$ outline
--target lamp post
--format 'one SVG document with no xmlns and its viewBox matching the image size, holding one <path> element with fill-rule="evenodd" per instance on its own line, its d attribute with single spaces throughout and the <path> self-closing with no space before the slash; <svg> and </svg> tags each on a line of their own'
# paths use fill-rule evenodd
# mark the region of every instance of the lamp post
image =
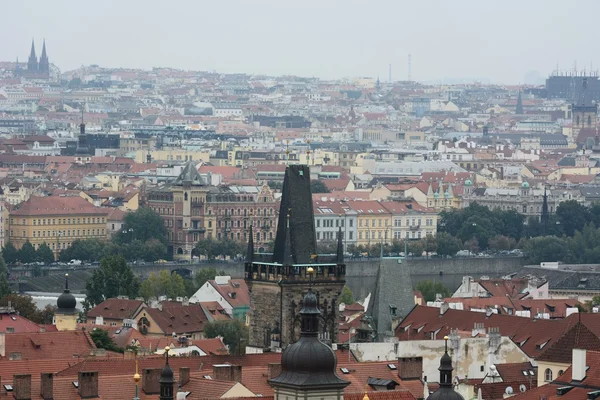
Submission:
<svg viewBox="0 0 600 400">
<path fill-rule="evenodd" d="M 62 231 L 57 231 L 56 234 L 57 239 L 56 248 L 56 260 L 58 260 L 60 252 L 60 237 L 63 236 Z"/>
</svg>

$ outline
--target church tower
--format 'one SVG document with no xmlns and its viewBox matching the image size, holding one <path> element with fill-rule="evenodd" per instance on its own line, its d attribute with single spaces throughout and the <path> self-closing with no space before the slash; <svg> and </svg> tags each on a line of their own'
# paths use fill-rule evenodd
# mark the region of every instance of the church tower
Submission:
<svg viewBox="0 0 600 400">
<path fill-rule="evenodd" d="M 427 400 L 465 400 L 462 396 L 453 389 L 453 378 L 452 374 L 453 368 L 452 363 L 452 359 L 448 353 L 448 336 L 444 336 L 445 344 L 445 352 L 440 361 L 440 366 L 438 369 L 440 373 L 439 388 L 437 391 L 427 397 Z"/>
<path fill-rule="evenodd" d="M 27 65 L 27 69 L 28 73 L 35 74 L 38 72 L 38 60 L 36 55 L 35 46 L 33 39 L 32 40 L 30 54 Z"/>
<path fill-rule="evenodd" d="M 65 276 L 65 288 L 63 294 L 60 295 L 57 300 L 57 310 L 55 314 L 55 325 L 58 331 L 73 331 L 77 329 L 77 324 L 78 314 L 76 309 L 77 303 L 75 297 L 70 292 L 68 285 L 68 273 Z"/>
<path fill-rule="evenodd" d="M 312 285 L 320 310 L 318 334 L 325 339 L 336 340 L 339 313 L 337 300 L 345 283 L 345 266 L 342 252 L 332 255 L 317 255 L 312 196 L 310 186 L 310 171 L 308 165 L 289 165 L 285 172 L 277 231 L 273 254 L 255 253 L 250 242 L 245 269 L 245 278 L 249 288 L 251 301 L 250 318 L 249 346 L 261 348 L 278 347 L 283 348 L 299 340 L 301 331 L 301 319 L 299 313 L 302 308 L 303 295 Z M 338 236 L 338 249 L 342 239 Z M 315 274 L 308 274 L 311 269 Z"/>
<path fill-rule="evenodd" d="M 573 136 L 579 145 L 585 143 L 587 138 L 594 137 L 596 132 L 597 114 L 598 105 L 593 99 L 592 93 L 588 89 L 587 78 L 583 78 L 580 91 L 576 101 L 572 105 L 572 124 Z"/>
<path fill-rule="evenodd" d="M 38 68 L 40 74 L 48 75 L 50 71 L 49 62 L 46 51 L 45 39 L 44 38 L 42 52 L 39 60 L 39 64 Z"/>
</svg>

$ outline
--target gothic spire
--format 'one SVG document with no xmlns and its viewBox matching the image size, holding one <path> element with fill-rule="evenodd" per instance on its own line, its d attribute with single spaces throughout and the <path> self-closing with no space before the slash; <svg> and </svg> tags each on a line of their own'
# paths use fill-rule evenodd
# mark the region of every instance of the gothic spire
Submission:
<svg viewBox="0 0 600 400">
<path fill-rule="evenodd" d="M 38 71 L 38 62 L 36 54 L 34 40 L 32 39 L 31 49 L 29 59 L 28 58 L 27 68 L 28 72 L 33 73 L 37 73 Z"/>
<path fill-rule="evenodd" d="M 35 48 L 34 39 L 32 39 L 30 54 L 30 59 L 37 59 Z"/>
<path fill-rule="evenodd" d="M 544 228 L 544 233 L 547 234 L 548 223 L 549 217 L 548 205 L 547 198 L 547 190 L 545 186 L 544 191 L 543 200 L 541 216 L 541 221 Z"/>
<path fill-rule="evenodd" d="M 47 58 L 46 48 L 45 41 L 45 37 L 43 41 L 43 46 L 41 55 L 41 59 L 43 59 Z"/>
<path fill-rule="evenodd" d="M 522 100 L 521 91 L 519 91 L 517 100 L 516 109 L 516 114 L 523 114 L 523 109 Z"/>
<path fill-rule="evenodd" d="M 253 234 L 252 223 L 250 223 L 248 235 L 249 235 L 248 240 L 248 244 L 246 256 L 246 261 L 251 263 L 253 261 L 254 257 L 254 251 Z"/>
<path fill-rule="evenodd" d="M 344 260 L 344 253 L 343 238 L 343 234 L 341 226 L 340 226 L 338 231 L 337 244 L 336 260 L 338 264 L 343 264 Z"/>
</svg>

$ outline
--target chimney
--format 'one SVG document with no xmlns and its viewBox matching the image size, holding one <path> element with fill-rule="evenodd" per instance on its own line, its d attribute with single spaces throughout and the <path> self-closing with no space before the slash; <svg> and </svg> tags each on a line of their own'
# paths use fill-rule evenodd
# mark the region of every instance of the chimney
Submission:
<svg viewBox="0 0 600 400">
<path fill-rule="evenodd" d="M 271 379 L 278 377 L 281 374 L 282 370 L 281 363 L 269 363 L 268 366 L 268 378 Z"/>
<path fill-rule="evenodd" d="M 449 305 L 448 303 L 444 301 L 440 306 L 440 315 L 444 315 L 448 310 L 449 309 Z"/>
<path fill-rule="evenodd" d="M 189 382 L 190 378 L 190 368 L 188 367 L 181 367 L 179 371 L 180 382 L 180 386 L 184 386 L 185 384 Z"/>
<path fill-rule="evenodd" d="M 219 364 L 217 365 L 213 365 L 213 373 L 214 379 L 219 380 L 235 382 L 241 382 L 242 374 L 242 368 L 241 366 L 225 364 Z"/>
<path fill-rule="evenodd" d="M 79 396 L 83 399 L 92 398 L 98 398 L 98 372 L 81 372 L 81 370 L 78 374 L 78 392 Z"/>
<path fill-rule="evenodd" d="M 398 360 L 398 374 L 399 378 L 403 380 L 408 379 L 421 379 L 423 371 L 423 357 L 399 357 Z"/>
<path fill-rule="evenodd" d="M 40 394 L 43 400 L 53 400 L 53 373 L 41 373 L 41 385 Z"/>
<path fill-rule="evenodd" d="M 581 381 L 585 379 L 586 375 L 586 349 L 572 349 L 572 380 L 577 381 Z"/>
<path fill-rule="evenodd" d="M 14 400 L 31 400 L 31 374 L 19 374 L 13 376 L 13 384 Z"/>
<path fill-rule="evenodd" d="M 161 374 L 161 369 L 142 369 L 142 389 L 145 394 L 160 394 L 160 389 L 159 381 Z"/>
</svg>

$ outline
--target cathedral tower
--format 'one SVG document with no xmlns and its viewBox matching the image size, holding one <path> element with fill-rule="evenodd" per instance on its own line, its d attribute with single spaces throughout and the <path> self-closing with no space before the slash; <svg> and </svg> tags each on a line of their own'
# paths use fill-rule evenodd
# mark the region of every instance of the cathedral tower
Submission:
<svg viewBox="0 0 600 400">
<path fill-rule="evenodd" d="M 32 40 L 30 54 L 27 65 L 27 69 L 28 73 L 30 73 L 34 74 L 38 72 L 38 62 L 35 49 L 35 45 L 33 39 Z"/>
</svg>

